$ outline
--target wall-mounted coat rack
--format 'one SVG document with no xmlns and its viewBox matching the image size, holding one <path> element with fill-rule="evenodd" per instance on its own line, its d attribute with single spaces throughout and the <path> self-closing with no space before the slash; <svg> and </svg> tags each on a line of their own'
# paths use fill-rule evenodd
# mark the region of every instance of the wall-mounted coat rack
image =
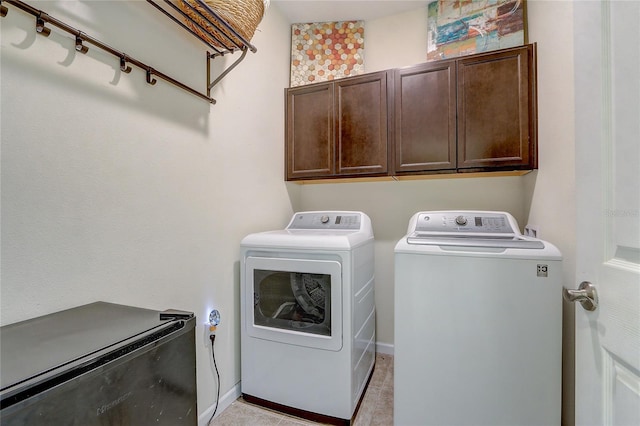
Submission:
<svg viewBox="0 0 640 426">
<path fill-rule="evenodd" d="M 50 24 L 74 36 L 76 52 L 87 53 L 89 48 L 84 43 L 90 44 L 120 59 L 120 70 L 125 73 L 130 73 L 132 69 L 128 64 L 133 65 L 145 71 L 147 84 L 155 85 L 157 81 L 155 77 L 159 78 L 213 104 L 217 103 L 210 95 L 211 88 L 231 71 L 245 57 L 248 50 L 254 52 L 258 50 L 243 38 L 221 18 L 216 22 L 208 21 L 216 28 L 222 27 L 238 37 L 240 43 L 225 35 L 222 40 L 215 40 L 220 46 L 209 42 L 188 27 L 165 8 L 161 7 L 153 0 L 146 0 L 210 47 L 214 52 L 213 54 L 207 51 L 207 88 L 206 95 L 182 83 L 121 51 L 115 49 L 81 31 L 76 29 L 41 10 L 35 8 L 19 0 L 0 0 L 0 16 L 5 17 L 8 12 L 5 3 L 12 5 L 32 15 L 36 18 L 35 28 L 36 32 L 44 36 L 48 36 L 52 30 L 45 25 Z M 210 61 L 217 56 L 222 56 L 227 53 L 232 53 L 239 50 L 243 52 L 241 57 L 225 70 L 212 83 L 210 75 L 211 71 Z M 192 24 L 205 30 L 202 26 L 178 9 L 169 1 L 165 0 L 172 10 L 190 20 Z M 208 8 L 212 15 L 217 16 L 212 10 L 202 3 L 203 7 Z M 200 4 L 200 0 L 195 0 Z"/>
</svg>

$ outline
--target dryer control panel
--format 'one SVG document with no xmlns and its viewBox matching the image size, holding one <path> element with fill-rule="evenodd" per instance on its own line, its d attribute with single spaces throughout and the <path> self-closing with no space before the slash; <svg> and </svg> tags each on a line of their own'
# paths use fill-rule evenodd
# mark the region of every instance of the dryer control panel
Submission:
<svg viewBox="0 0 640 426">
<path fill-rule="evenodd" d="M 311 229 L 354 230 L 360 230 L 362 221 L 360 213 L 354 212 L 303 212 L 301 213 L 296 213 L 286 229 Z"/>
</svg>

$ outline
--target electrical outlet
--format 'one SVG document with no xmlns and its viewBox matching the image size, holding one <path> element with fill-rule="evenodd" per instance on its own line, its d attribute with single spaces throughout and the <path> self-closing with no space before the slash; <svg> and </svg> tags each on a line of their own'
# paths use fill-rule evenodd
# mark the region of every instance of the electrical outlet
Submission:
<svg viewBox="0 0 640 426">
<path fill-rule="evenodd" d="M 535 238 L 540 238 L 539 233 L 539 227 L 536 225 L 527 224 L 524 229 L 524 235 L 527 236 Z"/>
</svg>

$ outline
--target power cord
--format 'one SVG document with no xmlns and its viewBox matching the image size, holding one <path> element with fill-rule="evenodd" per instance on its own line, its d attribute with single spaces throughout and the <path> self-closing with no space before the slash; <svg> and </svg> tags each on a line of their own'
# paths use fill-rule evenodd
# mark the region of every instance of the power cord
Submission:
<svg viewBox="0 0 640 426">
<path fill-rule="evenodd" d="M 220 377 L 216 361 L 215 354 L 214 346 L 215 338 L 215 334 L 210 334 L 209 337 L 211 341 L 212 353 L 212 357 L 216 374 L 217 380 L 217 390 L 215 406 L 214 411 L 208 423 L 207 424 L 211 423 L 217 411 L 219 402 L 220 388 Z"/>
</svg>

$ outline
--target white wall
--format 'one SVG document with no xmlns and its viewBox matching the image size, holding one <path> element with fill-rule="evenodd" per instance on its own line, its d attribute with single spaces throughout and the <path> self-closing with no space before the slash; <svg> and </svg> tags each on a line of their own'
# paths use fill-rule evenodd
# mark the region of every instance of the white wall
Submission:
<svg viewBox="0 0 640 426">
<path fill-rule="evenodd" d="M 528 222 L 539 227 L 539 237 L 553 242 L 563 253 L 563 283 L 566 288 L 576 288 L 576 226 L 574 103 L 573 2 L 564 0 L 544 1 L 528 0 L 529 39 L 538 43 L 538 74 L 539 170 L 534 174 L 525 176 L 526 191 L 530 205 Z M 574 304 L 563 302 L 563 400 L 562 423 L 567 426 L 575 423 L 574 402 Z"/>
<path fill-rule="evenodd" d="M 213 106 L 160 80 L 154 87 L 146 84 L 144 72 L 136 68 L 128 75 L 119 73 L 117 59 L 90 46 L 88 55 L 75 54 L 73 37 L 53 27 L 50 38 L 35 35 L 33 17 L 8 4 L 9 14 L 2 19 L 1 74 L 2 211 L 1 325 L 100 300 L 155 309 L 177 308 L 195 312 L 198 318 L 197 338 L 198 404 L 201 415 L 214 404 L 215 384 L 209 339 L 204 339 L 204 321 L 213 306 L 223 314 L 216 342 L 217 361 L 221 371 L 222 396 L 240 380 L 239 349 L 239 242 L 246 233 L 285 226 L 291 214 L 300 189 L 283 183 L 283 88 L 288 85 L 289 27 L 275 8 L 269 12 L 252 41 L 259 48 L 225 78 L 213 93 L 218 102 Z M 111 2 L 30 1 L 32 5 L 196 89 L 205 92 L 206 70 L 205 47 L 145 2 Z M 213 61 L 216 71 L 239 55 Z"/>
<path fill-rule="evenodd" d="M 530 42 L 537 42 L 538 52 L 538 73 L 539 169 L 537 173 L 525 176 L 529 206 L 530 205 L 528 222 L 538 226 L 541 238 L 550 240 L 560 248 L 564 255 L 563 265 L 565 282 L 573 284 L 575 273 L 575 187 L 574 92 L 573 41 L 573 6 L 571 1 L 530 1 L 528 2 L 529 32 Z"/>
</svg>

